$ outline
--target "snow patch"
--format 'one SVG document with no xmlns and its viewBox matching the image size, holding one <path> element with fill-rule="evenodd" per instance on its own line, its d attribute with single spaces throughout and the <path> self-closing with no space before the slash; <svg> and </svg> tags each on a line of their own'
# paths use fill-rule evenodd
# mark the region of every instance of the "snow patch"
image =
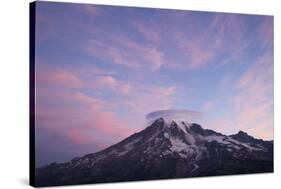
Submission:
<svg viewBox="0 0 281 189">
<path fill-rule="evenodd" d="M 171 151 L 178 152 L 184 151 L 186 149 L 190 147 L 187 145 L 187 144 L 180 140 L 176 138 L 173 138 L 170 140 L 172 144 Z"/>
<path fill-rule="evenodd" d="M 172 154 L 172 152 L 168 150 L 165 151 L 161 153 L 163 154 L 161 155 L 165 156 L 169 154 Z"/>
<path fill-rule="evenodd" d="M 241 145 L 242 146 L 251 151 L 258 151 L 263 150 L 265 149 L 261 148 L 254 147 L 249 144 L 238 141 L 233 139 L 233 138 L 226 136 L 220 136 L 213 135 L 209 136 L 203 137 L 203 140 L 205 140 L 209 142 L 215 141 L 221 144 L 228 145 L 228 147 L 230 147 L 239 150 L 237 149 L 241 149 Z M 227 149 L 228 151 L 230 150 L 228 149 Z"/>
<path fill-rule="evenodd" d="M 116 154 L 119 156 L 122 156 L 126 154 L 133 149 L 135 143 L 139 142 L 141 140 L 141 136 L 140 138 L 135 139 L 129 143 L 124 145 L 125 146 L 123 146 L 125 150 Z"/>
<path fill-rule="evenodd" d="M 166 131 L 164 134 L 165 139 L 166 138 L 169 139 L 169 135 Z"/>
<path fill-rule="evenodd" d="M 221 136 L 211 135 L 212 136 L 208 136 L 204 137 L 205 140 L 209 142 L 211 142 L 215 141 L 219 143 L 226 144 L 231 144 L 229 142 L 225 140 L 227 138 L 225 136 Z"/>
<path fill-rule="evenodd" d="M 197 154 L 198 149 L 197 148 L 195 145 L 189 145 L 180 140 L 176 138 L 171 138 L 170 141 L 172 145 L 170 148 L 171 152 L 175 152 L 183 158 L 187 158 L 195 154 Z"/>
<path fill-rule="evenodd" d="M 228 148 L 227 147 L 227 151 L 232 152 L 233 150 L 234 149 Z"/>
</svg>

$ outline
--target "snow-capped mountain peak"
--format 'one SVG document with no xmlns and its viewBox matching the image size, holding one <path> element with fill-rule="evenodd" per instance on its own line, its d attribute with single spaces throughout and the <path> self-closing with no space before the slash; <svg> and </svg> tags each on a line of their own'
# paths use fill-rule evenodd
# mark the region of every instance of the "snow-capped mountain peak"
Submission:
<svg viewBox="0 0 281 189">
<path fill-rule="evenodd" d="M 183 177 L 187 177 L 209 175 L 222 173 L 224 174 L 233 173 L 228 171 L 238 170 L 238 173 L 244 173 L 264 171 L 273 171 L 273 142 L 260 140 L 241 132 L 234 135 L 224 135 L 215 131 L 202 128 L 199 124 L 191 123 L 191 121 L 184 121 L 187 119 L 167 119 L 167 116 L 155 119 L 148 127 L 141 131 L 132 135 L 118 143 L 107 148 L 99 152 L 86 155 L 68 162 L 60 164 L 53 164 L 37 169 L 37 179 L 41 186 L 48 185 L 72 184 L 80 182 L 91 183 L 110 181 L 136 180 L 142 180 L 146 178 L 172 178 L 172 176 Z"/>
<path fill-rule="evenodd" d="M 149 141 L 154 140 L 156 137 L 158 141 L 163 140 L 167 140 L 170 145 L 168 149 L 174 149 L 174 146 L 180 146 L 183 148 L 190 148 L 193 144 L 193 148 L 196 149 L 196 153 L 202 153 L 198 151 L 204 150 L 207 143 L 215 143 L 221 146 L 223 146 L 229 151 L 235 152 L 240 150 L 253 151 L 263 151 L 264 147 L 249 142 L 249 140 L 254 138 L 245 133 L 240 131 L 237 135 L 232 135 L 228 136 L 214 131 L 202 128 L 199 124 L 191 123 L 186 121 L 174 120 L 167 120 L 167 122 L 165 118 L 158 118 L 150 127 L 158 127 L 156 135 L 152 135 Z M 175 151 L 180 152 L 179 149 Z"/>
<path fill-rule="evenodd" d="M 152 112 L 146 115 L 146 119 L 148 120 L 149 126 L 157 120 L 159 121 L 163 121 L 169 126 L 173 122 L 178 123 L 176 124 L 181 125 L 182 122 L 185 122 L 188 126 L 189 124 L 187 123 L 195 122 L 199 120 L 201 116 L 201 114 L 202 113 L 193 111 L 185 110 L 173 110 L 169 109 L 171 110 L 161 110 Z"/>
<path fill-rule="evenodd" d="M 190 128 L 192 125 L 192 123 L 187 122 L 189 121 L 176 120 L 170 119 L 170 120 L 166 118 L 167 119 L 163 118 L 159 118 L 163 120 L 164 120 L 166 128 L 167 127 L 177 127 L 181 129 L 182 131 L 187 132 L 188 128 Z"/>
</svg>

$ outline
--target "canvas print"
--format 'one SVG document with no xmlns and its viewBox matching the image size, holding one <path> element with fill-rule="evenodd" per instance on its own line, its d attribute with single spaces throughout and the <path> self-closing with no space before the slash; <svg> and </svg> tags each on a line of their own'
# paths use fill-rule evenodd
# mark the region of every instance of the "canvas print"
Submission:
<svg viewBox="0 0 281 189">
<path fill-rule="evenodd" d="M 30 3 L 30 181 L 32 186 L 48 186 L 82 184 L 180 178 L 273 172 L 273 15 L 259 15 L 131 7 L 70 3 L 38 2 Z"/>
</svg>

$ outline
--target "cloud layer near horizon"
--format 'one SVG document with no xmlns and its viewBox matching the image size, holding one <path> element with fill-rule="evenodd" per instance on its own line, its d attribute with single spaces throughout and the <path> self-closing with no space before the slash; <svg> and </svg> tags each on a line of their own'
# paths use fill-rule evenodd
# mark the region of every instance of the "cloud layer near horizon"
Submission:
<svg viewBox="0 0 281 189">
<path fill-rule="evenodd" d="M 36 136 L 37 164 L 41 165 L 55 161 L 66 161 L 73 157 L 97 151 L 117 142 L 135 132 L 142 130 L 145 126 L 145 115 L 156 110 L 190 109 L 204 113 L 204 118 L 201 123 L 203 127 L 217 130 L 226 134 L 231 134 L 242 130 L 258 138 L 273 139 L 273 17 L 267 16 L 232 14 L 152 9 L 145 9 L 90 5 L 42 2 L 37 2 L 36 37 Z M 181 115 L 192 114 L 183 111 Z"/>
</svg>

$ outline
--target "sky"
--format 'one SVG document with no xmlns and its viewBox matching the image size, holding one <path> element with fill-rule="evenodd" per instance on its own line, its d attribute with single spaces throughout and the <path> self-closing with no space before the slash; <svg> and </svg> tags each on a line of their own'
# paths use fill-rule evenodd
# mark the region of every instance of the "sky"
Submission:
<svg viewBox="0 0 281 189">
<path fill-rule="evenodd" d="M 53 162 L 63 162 L 82 155 L 99 151 L 147 127 L 146 115 L 157 110 L 182 110 L 198 112 L 203 115 L 199 122 L 203 128 L 212 129 L 225 134 L 234 134 L 242 130 L 255 137 L 267 140 L 273 140 L 273 17 L 269 16 L 238 14 L 140 8 L 64 3 L 36 2 L 36 45 L 35 49 L 36 81 L 36 165 L 40 166 Z"/>
</svg>

